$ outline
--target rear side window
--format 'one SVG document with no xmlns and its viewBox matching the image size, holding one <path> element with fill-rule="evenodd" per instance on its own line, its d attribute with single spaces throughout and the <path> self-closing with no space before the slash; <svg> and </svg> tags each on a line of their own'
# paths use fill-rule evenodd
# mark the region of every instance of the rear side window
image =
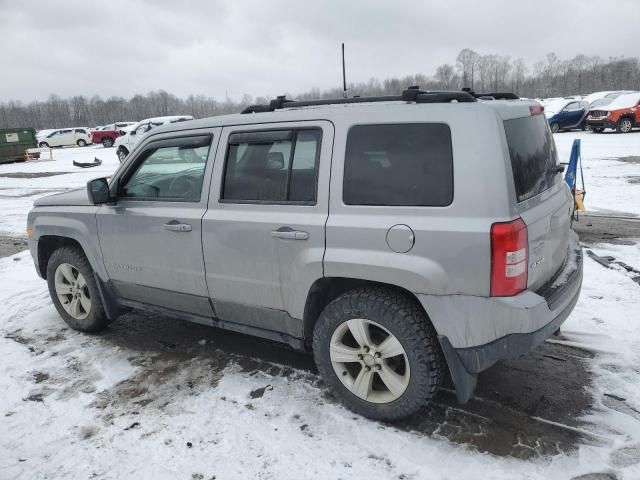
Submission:
<svg viewBox="0 0 640 480">
<path fill-rule="evenodd" d="M 285 130 L 259 131 L 231 134 L 229 138 L 222 196 L 222 200 L 255 203 L 272 203 L 295 202 L 312 204 L 316 202 L 318 164 L 322 134 L 321 129 L 305 129 L 303 130 Z"/>
<path fill-rule="evenodd" d="M 535 115 L 528 117 L 519 118 L 504 121 L 504 125 L 511 162 L 515 186 L 518 202 L 528 199 L 552 187 L 558 180 L 559 175 L 556 170 L 558 161 L 555 144 L 544 115 Z"/>
<path fill-rule="evenodd" d="M 451 133 L 448 125 L 439 123 L 359 125 L 351 128 L 348 134 L 345 158 L 343 189 L 343 200 L 345 204 L 352 205 L 404 206 L 448 206 L 453 200 L 453 160 L 451 138 Z"/>
</svg>

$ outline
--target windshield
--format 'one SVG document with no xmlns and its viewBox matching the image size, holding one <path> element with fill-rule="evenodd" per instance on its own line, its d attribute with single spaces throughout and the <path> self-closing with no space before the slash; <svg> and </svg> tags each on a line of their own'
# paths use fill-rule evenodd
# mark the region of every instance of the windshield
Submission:
<svg viewBox="0 0 640 480">
<path fill-rule="evenodd" d="M 561 111 L 569 102 L 563 99 L 561 100 L 554 99 L 550 100 L 546 100 L 541 102 L 544 107 L 545 114 L 547 117 L 552 116 L 557 113 Z"/>
<path fill-rule="evenodd" d="M 590 104 L 590 108 L 599 107 L 601 107 L 610 104 L 613 100 L 613 98 L 604 98 L 596 100 Z"/>
<path fill-rule="evenodd" d="M 621 95 L 612 101 L 608 106 L 608 108 L 613 110 L 617 109 L 630 108 L 636 106 L 640 100 L 640 93 L 633 93 L 631 94 Z"/>
</svg>

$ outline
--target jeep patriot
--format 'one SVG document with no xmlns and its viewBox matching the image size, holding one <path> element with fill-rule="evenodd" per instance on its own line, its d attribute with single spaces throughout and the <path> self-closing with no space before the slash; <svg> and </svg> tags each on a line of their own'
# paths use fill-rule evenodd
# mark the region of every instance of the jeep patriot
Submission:
<svg viewBox="0 0 640 480">
<path fill-rule="evenodd" d="M 253 105 L 242 113 L 164 125 L 145 134 L 111 178 L 92 179 L 84 189 L 49 196 L 36 201 L 28 217 L 29 246 L 38 273 L 47 283 L 55 307 L 67 325 L 84 332 L 98 332 L 128 309 L 139 309 L 280 341 L 313 354 L 320 374 L 336 396 L 351 409 L 373 419 L 395 420 L 412 414 L 429 404 L 444 378 L 450 376 L 460 403 L 470 399 L 479 373 L 499 360 L 525 354 L 555 332 L 571 312 L 578 299 L 582 280 L 582 252 L 571 224 L 574 200 L 562 177 L 553 137 L 540 104 L 510 96 L 479 97 L 471 92 L 426 92 L 411 87 L 398 96 L 292 102 L 281 96 L 267 105 Z"/>
</svg>

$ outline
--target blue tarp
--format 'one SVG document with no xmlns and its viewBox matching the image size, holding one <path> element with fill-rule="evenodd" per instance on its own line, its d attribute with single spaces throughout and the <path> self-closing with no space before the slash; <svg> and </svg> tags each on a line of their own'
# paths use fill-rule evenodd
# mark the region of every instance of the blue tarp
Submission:
<svg viewBox="0 0 640 480">
<path fill-rule="evenodd" d="M 581 144 L 581 139 L 575 139 L 572 146 L 570 158 L 565 175 L 565 180 L 570 188 L 572 192 L 575 191 L 576 183 L 578 160 L 580 156 Z"/>
</svg>

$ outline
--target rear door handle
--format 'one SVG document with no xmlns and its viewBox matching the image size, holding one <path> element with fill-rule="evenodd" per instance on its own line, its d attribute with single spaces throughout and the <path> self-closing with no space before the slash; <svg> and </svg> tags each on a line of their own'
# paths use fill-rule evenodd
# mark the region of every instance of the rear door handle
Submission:
<svg viewBox="0 0 640 480">
<path fill-rule="evenodd" d="M 164 224 L 163 227 L 165 230 L 177 232 L 188 232 L 192 231 L 192 226 L 189 224 L 180 223 L 176 221 L 171 221 L 171 222 Z"/>
<path fill-rule="evenodd" d="M 281 227 L 280 229 L 272 231 L 271 234 L 272 237 L 281 239 L 298 240 L 308 240 L 309 236 L 308 232 L 304 231 L 293 230 L 289 227 Z"/>
</svg>

